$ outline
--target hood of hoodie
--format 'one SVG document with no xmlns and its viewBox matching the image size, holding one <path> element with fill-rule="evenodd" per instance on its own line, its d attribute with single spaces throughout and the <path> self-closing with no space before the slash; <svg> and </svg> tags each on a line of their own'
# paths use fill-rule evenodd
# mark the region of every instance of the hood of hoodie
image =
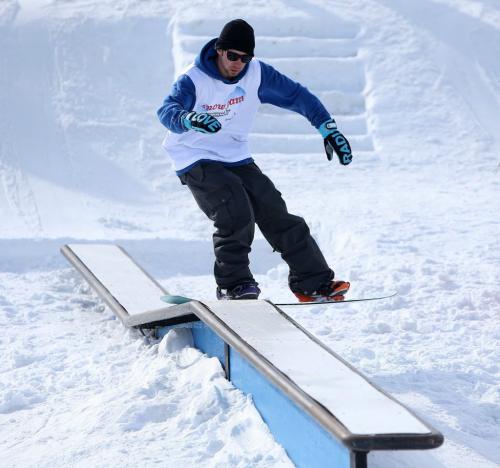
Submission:
<svg viewBox="0 0 500 468">
<path fill-rule="evenodd" d="M 217 52 L 215 48 L 215 44 L 218 38 L 214 38 L 207 43 L 202 49 L 200 53 L 195 60 L 195 65 L 212 78 L 219 80 L 227 84 L 232 84 L 237 83 L 240 79 L 244 77 L 248 69 L 248 65 L 247 63 L 238 76 L 232 79 L 225 79 L 220 73 L 216 62 Z"/>
</svg>

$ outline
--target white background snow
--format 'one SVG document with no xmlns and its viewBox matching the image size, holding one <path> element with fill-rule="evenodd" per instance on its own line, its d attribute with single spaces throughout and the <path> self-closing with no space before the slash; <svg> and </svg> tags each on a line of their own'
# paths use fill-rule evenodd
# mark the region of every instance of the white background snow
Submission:
<svg viewBox="0 0 500 468">
<path fill-rule="evenodd" d="M 32 0 L 1 0 L 0 5 L 0 395 L 0 464 L 5 467 L 128 466 L 290 466 L 291 462 L 269 432 L 249 399 L 224 379 L 221 365 L 190 347 L 185 333 L 172 334 L 160 344 L 147 342 L 138 332 L 126 330 L 61 257 L 57 249 L 66 242 L 116 242 L 123 246 L 171 292 L 213 299 L 211 226 L 176 177 L 160 145 L 164 132 L 155 115 L 177 71 L 230 19 L 243 17 L 253 24 L 257 35 L 257 55 L 308 87 L 321 98 L 355 147 L 354 162 L 346 168 L 326 160 L 319 134 L 301 117 L 262 106 L 253 137 L 254 158 L 283 194 L 291 212 L 304 216 L 337 275 L 352 282 L 352 297 L 397 290 L 400 295 L 392 301 L 287 309 L 308 330 L 445 434 L 444 446 L 429 452 L 371 453 L 368 462 L 374 467 L 494 467 L 500 463 L 500 35 L 500 6 L 497 0 L 342 0 L 244 1 Z M 251 255 L 252 267 L 266 297 L 288 302 L 287 268 L 259 235 Z"/>
</svg>

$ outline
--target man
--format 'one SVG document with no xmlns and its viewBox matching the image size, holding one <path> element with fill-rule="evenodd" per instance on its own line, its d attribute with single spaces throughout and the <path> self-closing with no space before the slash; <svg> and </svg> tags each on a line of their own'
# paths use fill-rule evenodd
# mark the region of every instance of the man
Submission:
<svg viewBox="0 0 500 468">
<path fill-rule="evenodd" d="M 215 231 L 213 238 L 216 261 L 214 269 L 218 299 L 257 299 L 261 292 L 249 268 L 249 256 L 256 222 L 266 239 L 290 266 L 289 287 L 301 302 L 341 300 L 350 287 L 348 282 L 334 280 L 334 273 L 330 268 L 302 218 L 289 213 L 280 193 L 254 162 L 249 151 L 248 138 L 259 104 L 268 103 L 300 113 L 321 133 L 329 161 L 336 153 L 342 166 L 349 164 L 352 158 L 350 146 L 321 102 L 304 87 L 281 74 L 269 65 L 254 59 L 255 38 L 253 28 L 241 18 L 226 23 L 218 38 L 208 41 L 194 62 L 177 80 L 158 112 L 159 120 L 170 130 L 164 141 L 164 147 L 171 158 L 182 184 L 189 188 L 201 210 L 214 222 Z"/>
</svg>

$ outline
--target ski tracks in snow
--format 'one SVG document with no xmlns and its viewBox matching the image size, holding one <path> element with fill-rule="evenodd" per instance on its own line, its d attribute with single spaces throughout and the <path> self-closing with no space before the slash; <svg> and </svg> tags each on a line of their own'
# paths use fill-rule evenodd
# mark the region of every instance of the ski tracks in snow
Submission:
<svg viewBox="0 0 500 468">
<path fill-rule="evenodd" d="M 42 222 L 34 193 L 32 189 L 28 178 L 16 165 L 15 158 L 6 163 L 2 154 L 2 146 L 0 146 L 0 178 L 3 189 L 3 197 L 0 193 L 0 212 L 4 210 L 4 216 L 16 220 L 16 218 L 23 223 L 26 236 L 40 236 L 43 234 L 42 227 Z M 4 233 L 8 235 L 12 235 L 15 233 Z"/>
</svg>

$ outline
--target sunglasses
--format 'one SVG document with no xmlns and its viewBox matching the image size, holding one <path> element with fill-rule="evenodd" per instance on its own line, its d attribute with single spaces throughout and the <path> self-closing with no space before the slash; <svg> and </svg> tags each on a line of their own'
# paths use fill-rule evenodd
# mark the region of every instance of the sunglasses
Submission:
<svg viewBox="0 0 500 468">
<path fill-rule="evenodd" d="M 242 63 L 247 64 L 251 61 L 253 57 L 250 55 L 245 54 L 241 55 L 237 53 L 228 50 L 227 49 L 226 54 L 228 60 L 234 62 L 240 60 L 241 60 Z"/>
</svg>

